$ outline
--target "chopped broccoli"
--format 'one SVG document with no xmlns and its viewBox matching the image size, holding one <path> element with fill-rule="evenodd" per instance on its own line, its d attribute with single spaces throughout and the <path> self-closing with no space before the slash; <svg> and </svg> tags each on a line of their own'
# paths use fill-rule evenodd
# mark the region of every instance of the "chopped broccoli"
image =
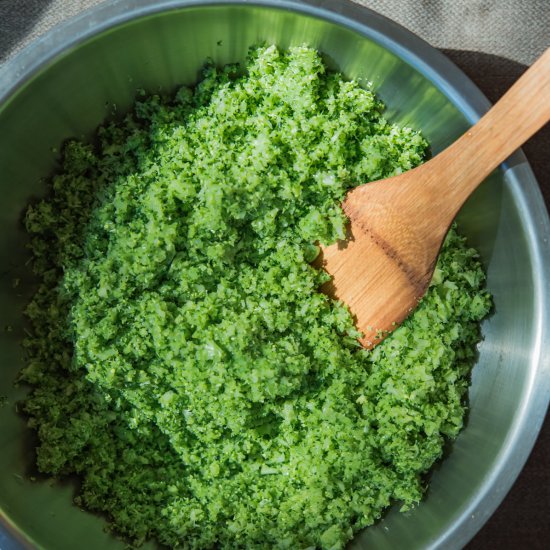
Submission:
<svg viewBox="0 0 550 550">
<path fill-rule="evenodd" d="M 358 347 L 351 315 L 345 307 L 317 291 L 328 275 L 311 266 L 318 242 L 329 243 L 344 235 L 346 221 L 338 204 L 351 186 L 406 171 L 422 162 L 428 144 L 417 131 L 392 125 L 382 117 L 383 106 L 373 92 L 326 70 L 319 53 L 307 47 L 252 49 L 245 68 L 208 66 L 195 89 L 183 88 L 171 97 L 141 95 L 127 117 L 100 127 L 95 145 L 71 141 L 64 146 L 62 169 L 52 178 L 50 196 L 28 208 L 25 225 L 31 237 L 34 271 L 41 282 L 26 312 L 33 328 L 25 343 L 29 360 L 20 377 L 32 387 L 23 407 L 40 439 L 37 456 L 39 470 L 58 476 L 77 473 L 83 480 L 78 505 L 108 514 L 112 528 L 137 545 L 150 538 L 173 548 L 342 548 L 355 532 L 373 523 L 394 500 L 410 508 L 423 497 L 422 476 L 441 455 L 445 439 L 456 437 L 463 424 L 468 378 L 480 336 L 479 323 L 491 304 L 476 254 L 453 229 L 445 243 L 431 287 L 416 312 L 372 352 Z"/>
</svg>

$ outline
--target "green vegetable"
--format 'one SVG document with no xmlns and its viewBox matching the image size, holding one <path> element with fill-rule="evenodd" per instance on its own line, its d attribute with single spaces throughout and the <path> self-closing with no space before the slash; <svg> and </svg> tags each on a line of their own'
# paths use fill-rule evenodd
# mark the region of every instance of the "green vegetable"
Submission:
<svg viewBox="0 0 550 550">
<path fill-rule="evenodd" d="M 328 276 L 308 264 L 317 254 L 316 242 L 329 243 L 344 235 L 345 219 L 338 205 L 349 187 L 410 169 L 422 161 L 427 144 L 418 132 L 387 123 L 374 93 L 327 71 L 316 51 L 303 47 L 283 51 L 269 46 L 252 51 L 244 71 L 236 66 L 206 68 L 202 81 L 192 90 L 183 87 L 174 97 L 140 96 L 132 113 L 99 129 L 95 146 L 72 141 L 64 147 L 62 169 L 53 177 L 50 196 L 27 209 L 26 226 L 32 238 L 33 268 L 42 281 L 26 312 L 33 328 L 26 341 L 28 364 L 21 377 L 33 387 L 23 407 L 40 439 L 37 456 L 39 470 L 59 476 L 76 473 L 83 479 L 78 505 L 107 513 L 113 529 L 138 545 L 150 537 L 174 548 L 342 548 L 356 531 L 373 523 L 394 500 L 409 508 L 423 497 L 423 475 L 441 455 L 446 438 L 454 438 L 462 427 L 469 373 L 475 357 L 480 322 L 491 304 L 476 253 L 452 230 L 443 248 L 432 286 L 415 314 L 372 352 L 360 348 L 348 309 L 316 291 Z"/>
</svg>

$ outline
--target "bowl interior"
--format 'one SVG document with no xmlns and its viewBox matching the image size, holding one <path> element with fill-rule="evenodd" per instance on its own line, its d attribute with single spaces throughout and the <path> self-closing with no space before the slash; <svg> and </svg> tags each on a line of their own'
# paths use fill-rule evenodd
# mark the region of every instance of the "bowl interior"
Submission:
<svg viewBox="0 0 550 550">
<path fill-rule="evenodd" d="M 44 179 L 56 165 L 55 149 L 66 137 L 87 137 L 104 118 L 128 110 L 139 87 L 152 92 L 195 82 L 207 57 L 220 64 L 243 60 L 251 44 L 274 43 L 282 47 L 306 44 L 322 51 L 330 65 L 351 78 L 370 81 L 387 106 L 386 115 L 393 121 L 422 129 L 436 154 L 470 125 L 462 109 L 425 75 L 399 56 L 399 49 L 375 33 L 368 37 L 358 29 L 304 11 L 243 4 L 220 4 L 138 12 L 140 17 L 121 16 L 117 23 L 66 41 L 65 49 L 32 74 L 0 108 L 0 189 L 2 205 L 0 218 L 0 393 L 9 399 L 0 409 L 0 521 L 22 536 L 20 545 L 34 545 L 59 550 L 72 549 L 77 539 L 81 548 L 124 548 L 124 544 L 103 533 L 103 520 L 82 512 L 70 503 L 76 487 L 72 482 L 54 486 L 46 481 L 29 481 L 28 475 L 32 468 L 32 440 L 13 404 L 25 394 L 12 384 L 22 364 L 21 338 L 24 333 L 22 311 L 32 291 L 32 280 L 25 267 L 27 256 L 20 220 L 27 201 L 44 193 Z M 477 520 L 469 512 L 487 489 L 500 490 L 490 484 L 527 400 L 533 373 L 538 333 L 536 270 L 530 249 L 529 236 L 510 176 L 498 170 L 483 184 L 460 213 L 460 229 L 480 251 L 488 272 L 488 285 L 495 298 L 495 312 L 483 325 L 484 337 L 470 392 L 470 410 L 467 425 L 443 462 L 434 471 L 427 497 L 416 509 L 403 515 L 392 509 L 381 522 L 355 538 L 352 548 L 425 548 L 446 541 L 446 548 L 461 546 L 474 533 L 463 525 Z"/>
</svg>

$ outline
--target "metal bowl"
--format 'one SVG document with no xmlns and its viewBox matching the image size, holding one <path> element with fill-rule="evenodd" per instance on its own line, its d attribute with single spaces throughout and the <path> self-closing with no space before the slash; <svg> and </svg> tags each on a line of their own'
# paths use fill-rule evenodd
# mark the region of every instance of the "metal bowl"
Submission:
<svg viewBox="0 0 550 550">
<path fill-rule="evenodd" d="M 123 549 L 123 544 L 102 531 L 102 520 L 71 505 L 75 485 L 31 482 L 27 475 L 32 461 L 25 421 L 16 414 L 14 404 L 25 391 L 12 386 L 21 365 L 22 310 L 33 286 L 26 269 L 25 237 L 20 224 L 21 213 L 29 199 L 44 192 L 43 178 L 56 166 L 54 148 L 70 136 L 87 136 L 109 114 L 129 108 L 138 86 L 153 91 L 196 81 L 199 69 L 208 56 L 220 64 L 243 60 L 249 46 L 262 42 L 285 46 L 307 44 L 321 50 L 330 64 L 348 77 L 370 80 L 387 106 L 388 118 L 423 130 L 436 153 L 454 140 L 488 108 L 488 103 L 476 87 L 444 56 L 398 25 L 366 9 L 344 1 L 274 1 L 113 0 L 52 31 L 5 66 L 0 75 L 0 329 L 0 393 L 9 399 L 0 409 L 0 545 L 4 550 L 38 546 L 58 550 L 81 548 Z M 467 426 L 431 476 L 427 497 L 416 509 L 403 515 L 392 509 L 380 522 L 355 538 L 351 548 L 460 548 L 472 537 L 500 503 L 522 467 L 532 447 L 547 409 L 550 377 L 549 280 L 544 268 L 550 264 L 550 223 L 536 181 L 522 153 L 518 152 L 486 181 L 464 207 L 459 217 L 460 229 L 480 251 L 488 273 L 488 287 L 494 296 L 495 312 L 483 324 L 484 338 L 472 379 Z M 17 278 L 22 281 L 16 289 L 11 282 Z"/>
</svg>

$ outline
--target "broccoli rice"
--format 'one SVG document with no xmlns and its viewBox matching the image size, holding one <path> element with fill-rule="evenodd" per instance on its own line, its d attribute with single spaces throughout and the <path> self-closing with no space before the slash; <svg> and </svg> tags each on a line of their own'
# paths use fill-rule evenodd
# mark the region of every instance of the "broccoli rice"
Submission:
<svg viewBox="0 0 550 550">
<path fill-rule="evenodd" d="M 491 307 L 477 253 L 452 229 L 443 247 L 430 288 L 414 314 L 373 351 L 361 349 L 349 310 L 317 290 L 329 276 L 311 265 L 321 243 L 328 244 L 345 235 L 346 220 L 339 205 L 349 187 L 412 169 L 424 160 L 428 144 L 418 131 L 388 123 L 374 91 L 327 69 L 316 50 L 300 46 L 283 51 L 273 46 L 252 49 L 245 66 L 206 66 L 200 83 L 170 96 L 140 94 L 131 113 L 99 128 L 94 143 L 68 141 L 46 198 L 28 207 L 25 220 L 39 286 L 26 311 L 31 330 L 25 342 L 28 360 L 20 379 L 32 386 L 23 408 L 38 437 L 37 464 L 40 471 L 59 477 L 76 474 L 82 479 L 77 505 L 106 514 L 111 530 L 136 546 L 151 538 L 173 548 L 342 548 L 357 531 L 374 523 L 392 502 L 407 509 L 419 502 L 425 489 L 424 475 L 441 456 L 445 443 L 458 435 L 464 421 L 466 392 L 480 334 L 479 323 Z"/>
</svg>

